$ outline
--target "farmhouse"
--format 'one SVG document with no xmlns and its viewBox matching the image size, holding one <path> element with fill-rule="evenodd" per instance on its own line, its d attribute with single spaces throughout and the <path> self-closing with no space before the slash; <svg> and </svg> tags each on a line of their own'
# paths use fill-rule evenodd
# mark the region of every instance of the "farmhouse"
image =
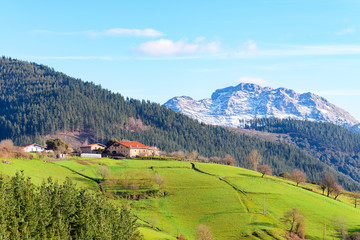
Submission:
<svg viewBox="0 0 360 240">
<path fill-rule="evenodd" d="M 96 144 L 91 144 L 84 146 L 80 147 L 81 152 L 84 153 L 98 153 L 105 149 L 106 146 L 102 144 L 98 143 L 94 143 Z"/>
<path fill-rule="evenodd" d="M 159 155 L 159 149 L 151 147 L 149 147 L 143 144 L 136 141 L 117 141 L 110 145 L 107 149 L 107 150 L 110 154 L 117 155 L 121 155 L 126 157 L 147 156 L 155 156 Z"/>
<path fill-rule="evenodd" d="M 31 143 L 33 144 L 29 144 L 21 146 L 19 147 L 22 149 L 26 152 L 43 152 L 45 151 L 45 147 L 35 143 Z"/>
</svg>

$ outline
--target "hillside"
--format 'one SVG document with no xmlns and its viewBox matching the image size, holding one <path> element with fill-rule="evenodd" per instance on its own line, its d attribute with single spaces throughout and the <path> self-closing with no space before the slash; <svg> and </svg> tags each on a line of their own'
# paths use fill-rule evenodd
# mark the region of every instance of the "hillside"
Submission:
<svg viewBox="0 0 360 240">
<path fill-rule="evenodd" d="M 345 128 L 329 123 L 303 121 L 286 119 L 258 119 L 249 122 L 246 126 L 244 131 L 237 129 L 232 129 L 253 136 L 258 136 L 263 139 L 289 143 L 299 147 L 328 165 L 342 173 L 346 174 L 356 181 L 360 181 L 360 135 L 353 132 Z M 256 130 L 254 131 L 245 131 L 248 130 Z"/>
<path fill-rule="evenodd" d="M 126 99 L 120 95 L 104 89 L 94 84 L 70 77 L 45 66 L 11 59 L 3 57 L 0 61 L 0 131 L 0 139 L 8 138 L 14 140 L 16 144 L 23 144 L 35 141 L 43 143 L 42 137 L 61 132 L 81 132 L 88 140 L 104 142 L 112 137 L 123 139 L 136 140 L 150 146 L 156 146 L 165 151 L 170 152 L 182 150 L 188 152 L 197 151 L 201 155 L 208 157 L 215 156 L 223 157 L 227 154 L 231 154 L 237 161 L 240 166 L 247 166 L 246 156 L 256 148 L 263 156 L 264 162 L 272 166 L 275 174 L 286 171 L 290 172 L 295 168 L 299 168 L 305 171 L 310 179 L 318 182 L 324 172 L 335 172 L 327 166 L 298 148 L 287 144 L 261 140 L 241 134 L 237 134 L 223 128 L 202 124 L 190 118 L 154 103 L 132 99 Z M 359 188 L 357 183 L 348 179 L 340 174 L 335 173 L 345 188 L 352 189 Z M 135 123 L 129 119 L 135 119 Z"/>
<path fill-rule="evenodd" d="M 337 230 L 338 219 L 343 219 L 349 232 L 359 231 L 360 211 L 354 208 L 350 198 L 342 194 L 337 201 L 322 195 L 319 187 L 308 183 L 296 187 L 295 183 L 281 178 L 265 176 L 261 179 L 261 174 L 245 169 L 215 164 L 203 163 L 192 163 L 182 161 L 127 159 L 122 160 L 74 158 L 62 161 L 46 162 L 37 159 L 33 160 L 10 159 L 11 165 L 2 165 L 1 172 L 12 176 L 17 170 L 24 170 L 24 174 L 36 180 L 35 184 L 40 184 L 42 180 L 53 174 L 50 172 L 56 169 L 59 173 L 52 178 L 62 181 L 67 175 L 77 184 L 94 190 L 95 179 L 102 178 L 96 172 L 97 167 L 106 165 L 110 170 L 109 184 L 121 179 L 127 179 L 127 184 L 131 183 L 131 188 L 113 187 L 106 187 L 107 194 L 113 194 L 117 195 L 122 192 L 137 194 L 147 189 L 143 187 L 135 187 L 134 183 L 140 184 L 138 176 L 161 174 L 167 182 L 161 187 L 167 195 L 160 197 L 150 197 L 137 200 L 129 200 L 121 199 L 113 200 L 115 204 L 126 201 L 131 204 L 133 212 L 139 218 L 140 230 L 146 239 L 174 239 L 181 233 L 188 239 L 194 239 L 195 232 L 198 225 L 203 224 L 210 226 L 215 239 L 221 240 L 242 239 L 281 239 L 287 228 L 281 220 L 285 212 L 297 207 L 306 219 L 306 239 L 322 239 L 325 223 L 328 236 L 334 235 L 334 239 L 341 239 Z M 157 190 L 158 185 L 148 187 Z M 266 208 L 266 213 L 264 216 L 264 201 Z M 32 171 L 37 168 L 43 171 Z M 125 184 L 123 180 L 117 182 L 120 183 Z M 45 169 L 54 169 L 49 172 Z"/>
<path fill-rule="evenodd" d="M 327 100 L 319 96 L 309 92 L 300 94 L 291 89 L 281 88 L 274 89 L 270 87 L 262 87 L 258 85 L 250 83 L 241 83 L 238 85 L 216 90 L 211 97 L 197 101 L 185 96 L 179 97 L 175 97 L 166 102 L 164 105 L 173 110 L 184 114 L 207 124 L 234 127 L 242 127 L 247 120 L 265 118 L 294 119 L 298 120 L 319 121 L 332 123 L 352 129 L 356 131 L 355 125 L 360 123 L 356 119 L 347 112 L 331 103 Z"/>
</svg>

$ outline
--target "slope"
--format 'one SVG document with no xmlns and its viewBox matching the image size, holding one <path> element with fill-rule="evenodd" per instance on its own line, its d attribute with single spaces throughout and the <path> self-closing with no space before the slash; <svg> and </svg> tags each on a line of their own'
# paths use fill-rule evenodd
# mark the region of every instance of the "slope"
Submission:
<svg viewBox="0 0 360 240">
<path fill-rule="evenodd" d="M 70 160 L 53 162 L 60 168 L 66 167 L 75 171 L 79 171 L 90 177 L 101 177 L 93 173 L 99 165 L 107 165 L 112 173 L 111 178 L 119 178 L 124 173 L 129 171 L 153 174 L 158 173 L 165 177 L 166 181 L 165 189 L 167 193 L 165 197 L 150 198 L 128 201 L 136 215 L 140 218 L 141 230 L 146 239 L 175 239 L 181 232 L 188 239 L 194 239 L 196 226 L 203 224 L 210 226 L 215 239 L 281 239 L 287 227 L 280 220 L 285 212 L 297 207 L 306 218 L 307 239 L 321 239 L 323 235 L 324 224 L 326 223 L 329 237 L 336 226 L 336 217 L 344 217 L 349 232 L 359 231 L 360 211 L 345 203 L 347 199 L 342 195 L 339 202 L 318 193 L 319 189 L 315 185 L 307 184 L 296 187 L 294 183 L 280 178 L 272 177 L 261 178 L 261 174 L 249 170 L 228 166 L 204 163 L 193 163 L 176 161 L 156 160 L 143 160 L 81 159 Z M 9 175 L 9 169 L 14 166 L 10 165 L 4 172 Z M 264 215 L 264 199 L 266 208 L 266 215 Z M 31 177 L 31 171 L 24 171 Z M 334 239 L 340 239 L 336 233 Z"/>
<path fill-rule="evenodd" d="M 120 95 L 104 89 L 97 85 L 72 78 L 45 66 L 11 59 L 3 57 L 0 61 L 0 139 L 12 139 L 18 144 L 23 144 L 35 141 L 42 143 L 42 136 L 49 135 L 59 132 L 86 132 L 86 136 L 93 135 L 91 139 L 102 142 L 112 138 L 136 140 L 150 146 L 156 146 L 165 151 L 169 152 L 182 150 L 187 152 L 196 151 L 200 154 L 207 157 L 216 156 L 223 157 L 227 154 L 231 154 L 237 161 L 240 166 L 247 166 L 246 157 L 253 149 L 257 149 L 263 156 L 266 162 L 273 167 L 275 173 L 299 168 L 306 172 L 311 180 L 317 181 L 321 178 L 321 174 L 332 170 L 318 160 L 313 158 L 298 148 L 282 143 L 276 143 L 234 133 L 220 127 L 208 126 L 154 103 L 132 99 L 126 99 Z M 351 189 L 359 188 L 356 183 L 338 174 L 343 186 Z M 130 119 L 135 119 L 135 126 Z"/>
<path fill-rule="evenodd" d="M 235 129 L 232 130 L 237 131 L 251 135 L 259 135 L 261 131 L 261 138 L 270 139 L 282 142 L 285 142 L 298 146 L 313 156 L 319 159 L 324 163 L 330 166 L 338 171 L 347 175 L 356 181 L 360 181 L 360 135 L 353 132 L 347 129 L 333 124 L 327 123 L 304 121 L 285 119 L 259 119 L 251 121 L 246 125 L 245 130 Z M 272 138 L 267 138 L 266 135 L 269 136 L 272 134 Z M 247 131 L 247 129 L 252 130 L 256 131 Z"/>
</svg>

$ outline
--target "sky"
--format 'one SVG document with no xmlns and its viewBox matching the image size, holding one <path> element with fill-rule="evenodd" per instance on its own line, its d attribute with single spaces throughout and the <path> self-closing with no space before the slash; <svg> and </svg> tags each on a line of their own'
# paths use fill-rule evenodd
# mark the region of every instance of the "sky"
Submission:
<svg viewBox="0 0 360 240">
<path fill-rule="evenodd" d="M 162 104 L 174 96 L 189 96 L 197 100 L 210 97 L 215 90 L 245 82 L 249 82 L 274 88 L 283 87 L 300 92 L 313 92 L 327 99 L 332 103 L 344 109 L 360 121 L 360 27 L 360 1 L 354 0 L 256 0 L 228 1 L 224 0 L 140 1 L 79 1 L 40 1 L 0 0 L 0 55 L 47 65 L 70 76 L 100 85 L 105 88 L 128 97 L 148 100 Z"/>
</svg>

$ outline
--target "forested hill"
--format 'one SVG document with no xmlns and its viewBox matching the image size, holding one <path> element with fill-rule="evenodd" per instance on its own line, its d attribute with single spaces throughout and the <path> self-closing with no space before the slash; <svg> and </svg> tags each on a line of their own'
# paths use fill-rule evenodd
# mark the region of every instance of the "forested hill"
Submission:
<svg viewBox="0 0 360 240">
<path fill-rule="evenodd" d="M 245 128 L 264 132 L 289 135 L 286 141 L 290 141 L 310 154 L 330 166 L 358 181 L 360 181 L 360 134 L 355 133 L 345 128 L 329 123 L 307 121 L 303 121 L 287 119 L 279 119 L 272 118 L 268 119 L 259 119 L 251 121 Z"/>
<path fill-rule="evenodd" d="M 85 131 L 91 133 L 98 139 L 103 142 L 112 137 L 123 139 L 136 140 L 151 146 L 156 146 L 168 152 L 183 150 L 189 152 L 196 150 L 201 155 L 209 157 L 214 156 L 223 157 L 227 154 L 233 155 L 240 166 L 246 166 L 246 157 L 252 150 L 256 149 L 263 155 L 264 163 L 271 165 L 275 173 L 286 171 L 290 172 L 295 168 L 299 168 L 305 171 L 311 180 L 319 181 L 325 172 L 334 171 L 296 146 L 266 141 L 240 134 L 234 133 L 221 127 L 207 126 L 155 103 L 125 98 L 119 94 L 113 93 L 94 84 L 72 78 L 45 66 L 1 57 L 0 65 L 0 139 L 13 139 L 17 145 L 41 140 L 40 136 L 59 131 Z M 344 187 L 353 189 L 358 188 L 358 184 L 340 174 L 336 173 Z"/>
</svg>

